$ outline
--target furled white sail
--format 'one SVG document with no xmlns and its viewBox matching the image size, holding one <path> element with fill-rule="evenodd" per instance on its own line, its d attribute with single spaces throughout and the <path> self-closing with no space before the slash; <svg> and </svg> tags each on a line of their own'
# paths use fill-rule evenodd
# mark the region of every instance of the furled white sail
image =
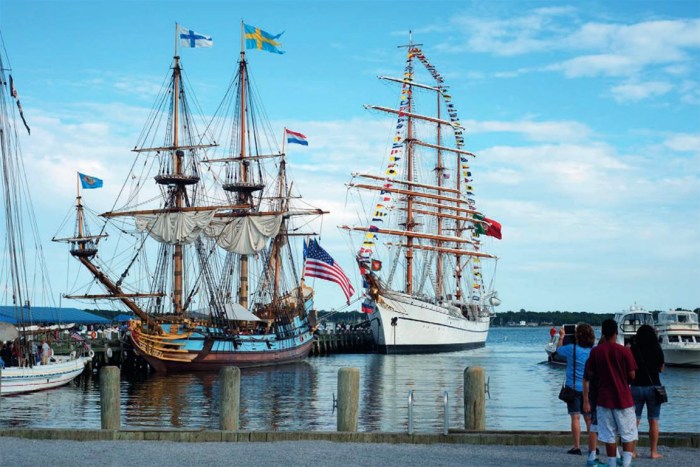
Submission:
<svg viewBox="0 0 700 467">
<path fill-rule="evenodd" d="M 266 216 L 254 216 L 237 218 L 231 221 L 214 221 L 209 224 L 205 231 L 205 235 L 216 239 L 218 245 L 226 251 L 245 255 L 249 255 L 258 252 L 264 248 L 268 240 L 273 237 L 279 232 L 282 220 L 282 215 L 270 215 Z"/>
<path fill-rule="evenodd" d="M 135 216 L 135 221 L 136 227 L 140 232 L 147 231 L 150 236 L 161 243 L 176 244 L 188 244 L 194 241 L 200 234 L 212 221 L 215 211 L 194 212 L 164 213 L 154 215 L 143 215 Z"/>
</svg>

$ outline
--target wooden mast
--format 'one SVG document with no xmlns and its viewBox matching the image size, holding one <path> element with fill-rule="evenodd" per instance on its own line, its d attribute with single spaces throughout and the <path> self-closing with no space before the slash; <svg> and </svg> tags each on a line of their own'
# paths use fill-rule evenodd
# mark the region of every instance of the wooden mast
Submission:
<svg viewBox="0 0 700 467">
<path fill-rule="evenodd" d="M 407 246 L 405 255 L 406 261 L 406 288 L 405 293 L 412 296 L 413 290 L 413 236 L 407 237 Z M 412 93 L 412 88 L 409 83 L 407 102 L 408 111 L 407 122 L 407 140 L 410 141 L 413 136 L 413 123 L 411 115 L 413 98 Z M 413 197 L 409 195 L 407 198 L 407 206 L 405 226 L 406 231 L 411 232 L 414 226 L 413 209 Z M 407 182 L 413 182 L 413 145 L 408 144 L 407 147 Z M 409 32 L 408 58 L 409 64 L 409 71 L 412 76 L 412 32 Z"/>
<path fill-rule="evenodd" d="M 183 247 L 180 243 L 174 245 L 173 262 L 173 310 L 176 315 L 182 315 L 183 281 Z M 178 27 L 176 23 L 174 67 L 173 78 L 173 147 L 178 149 L 179 105 L 180 81 L 180 70 L 177 39 Z M 173 163 L 173 167 L 176 177 L 183 174 L 182 168 L 181 158 L 178 154 L 179 149 L 172 150 Z M 175 205 L 177 211 L 181 210 L 183 203 L 183 195 L 184 185 L 176 184 Z"/>
<path fill-rule="evenodd" d="M 436 297 L 441 298 L 443 294 L 443 262 L 442 241 L 437 241 L 436 278 Z M 444 168 L 442 164 L 442 152 L 440 148 L 442 144 L 441 135 L 441 124 L 437 122 L 437 164 L 436 171 L 438 188 L 443 186 Z M 443 230 L 443 225 L 442 208 L 438 206 L 437 227 L 438 236 L 442 236 Z M 441 95 L 439 89 L 436 93 L 437 107 L 437 119 L 440 120 L 440 110 L 441 112 L 440 99 Z M 437 200 L 438 205 L 442 204 L 441 200 Z M 442 194 L 442 190 L 438 189 L 438 194 Z"/>
<path fill-rule="evenodd" d="M 245 138 L 246 126 L 246 72 L 245 49 L 245 32 L 243 20 L 241 22 L 241 48 L 239 66 L 239 72 L 241 89 L 240 100 L 240 151 L 241 163 L 239 164 L 240 170 L 241 182 L 245 183 L 248 182 L 248 174 L 247 165 L 244 160 L 246 156 L 246 142 Z M 248 255 L 241 255 L 240 260 L 240 276 L 239 301 L 240 305 L 247 309 L 248 307 Z M 250 195 L 245 191 L 240 193 L 239 203 L 244 204 L 249 203 Z"/>
<path fill-rule="evenodd" d="M 80 174 L 77 175 L 76 184 L 77 189 L 76 206 L 77 213 L 78 233 L 77 238 L 81 239 L 83 236 L 83 208 L 81 203 L 80 188 Z M 84 249 L 84 243 L 79 241 L 79 249 L 82 250 Z"/>
</svg>

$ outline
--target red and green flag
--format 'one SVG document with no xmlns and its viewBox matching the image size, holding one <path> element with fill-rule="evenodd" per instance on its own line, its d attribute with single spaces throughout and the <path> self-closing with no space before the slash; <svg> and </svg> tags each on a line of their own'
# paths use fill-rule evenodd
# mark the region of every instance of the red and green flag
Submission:
<svg viewBox="0 0 700 467">
<path fill-rule="evenodd" d="M 477 220 L 482 222 L 475 222 L 475 229 L 477 234 L 482 234 L 494 237 L 498 239 L 502 239 L 502 235 L 501 230 L 502 227 L 500 223 L 494 220 L 487 218 L 481 214 L 474 214 L 473 217 Z"/>
</svg>

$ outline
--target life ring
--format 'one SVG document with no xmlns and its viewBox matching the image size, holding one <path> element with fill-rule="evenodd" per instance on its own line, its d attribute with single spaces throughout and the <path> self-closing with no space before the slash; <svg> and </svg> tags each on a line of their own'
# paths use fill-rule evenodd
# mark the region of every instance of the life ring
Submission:
<svg viewBox="0 0 700 467">
<path fill-rule="evenodd" d="M 106 356 L 109 358 L 111 358 L 113 354 L 111 347 L 107 347 L 106 352 Z"/>
<path fill-rule="evenodd" d="M 90 335 L 92 339 L 96 339 L 97 335 L 98 334 L 94 331 L 93 330 L 90 334 Z"/>
<path fill-rule="evenodd" d="M 91 348 L 88 353 L 89 358 L 92 359 L 95 355 L 94 351 Z"/>
</svg>

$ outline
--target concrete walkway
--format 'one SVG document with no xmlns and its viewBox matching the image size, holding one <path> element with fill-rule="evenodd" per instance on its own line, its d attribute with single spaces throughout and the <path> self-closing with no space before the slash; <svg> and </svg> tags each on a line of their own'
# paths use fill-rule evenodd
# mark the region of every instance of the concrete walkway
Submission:
<svg viewBox="0 0 700 467">
<path fill-rule="evenodd" d="M 323 467 L 328 466 L 357 467 L 426 467 L 459 466 L 498 467 L 510 466 L 533 467 L 548 467 L 585 466 L 585 457 L 565 454 L 568 447 L 554 446 L 520 446 L 453 444 L 412 444 L 358 443 L 322 441 L 242 442 L 220 442 L 124 441 L 84 441 L 29 439 L 0 436 L 0 466 L 25 467 L 126 466 L 130 467 L 149 466 L 188 467 L 203 466 L 300 467 L 304 466 Z M 659 450 L 665 457 L 659 460 L 641 458 L 634 461 L 634 467 L 688 467 L 700 465 L 700 448 L 670 448 L 662 446 Z M 640 447 L 640 455 L 648 456 L 648 448 Z"/>
</svg>

